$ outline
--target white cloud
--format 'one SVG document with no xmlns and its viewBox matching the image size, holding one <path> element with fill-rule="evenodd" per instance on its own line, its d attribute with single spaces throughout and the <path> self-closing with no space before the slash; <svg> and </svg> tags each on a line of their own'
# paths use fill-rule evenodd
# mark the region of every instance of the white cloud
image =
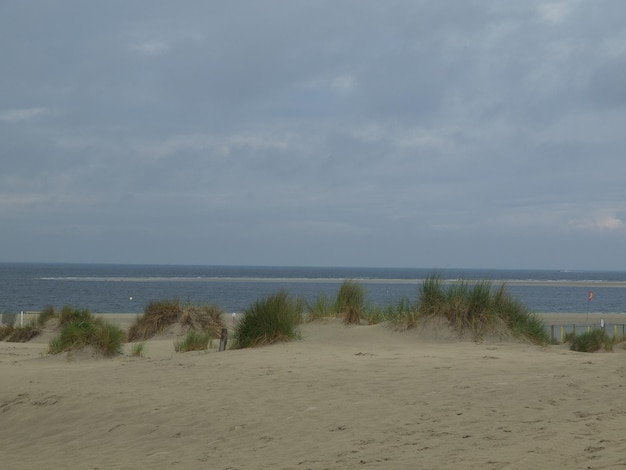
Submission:
<svg viewBox="0 0 626 470">
<path fill-rule="evenodd" d="M 596 211 L 593 215 L 570 220 L 569 225 L 574 228 L 582 230 L 590 230 L 613 231 L 622 229 L 626 227 L 626 223 L 617 215 L 616 211 L 605 209 Z"/>
<path fill-rule="evenodd" d="M 204 41 L 204 36 L 200 33 L 192 31 L 180 30 L 167 30 L 154 33 L 134 33 L 128 34 L 124 40 L 131 51 L 143 56 L 154 57 L 163 55 L 168 53 L 173 49 L 181 44 L 186 44 L 200 43 Z"/>
<path fill-rule="evenodd" d="M 352 74 L 346 73 L 344 74 L 339 74 L 335 75 L 318 77 L 308 80 L 301 85 L 305 88 L 320 89 L 328 89 L 341 92 L 344 92 L 352 90 L 357 86 L 357 78 Z"/>
<path fill-rule="evenodd" d="M 227 136 L 216 136 L 205 134 L 178 135 L 169 137 L 160 142 L 144 143 L 138 145 L 137 150 L 142 157 L 148 159 L 157 159 L 169 157 L 183 151 L 208 152 L 214 155 L 223 156 L 229 155 L 236 149 L 246 148 L 254 151 L 266 149 L 285 150 L 290 146 L 288 137 L 273 136 L 263 133 L 240 133 Z"/>
<path fill-rule="evenodd" d="M 4 210 L 8 210 L 22 208 L 33 205 L 43 203 L 47 201 L 47 197 L 43 195 L 35 194 L 0 194 L 0 207 Z"/>
<path fill-rule="evenodd" d="M 537 7 L 537 12 L 540 19 L 543 22 L 556 25 L 564 22 L 572 12 L 573 4 L 578 3 L 573 0 L 565 0 L 565 1 L 545 3 L 541 4 Z"/>
<path fill-rule="evenodd" d="M 43 108 L 23 108 L 21 109 L 12 109 L 4 110 L 0 111 L 0 121 L 11 123 L 15 123 L 19 122 L 32 120 L 36 118 L 50 113 L 49 109 Z"/>
<path fill-rule="evenodd" d="M 156 56 L 164 54 L 170 50 L 170 44 L 164 41 L 149 41 L 137 42 L 130 45 L 131 50 L 145 56 Z"/>
</svg>

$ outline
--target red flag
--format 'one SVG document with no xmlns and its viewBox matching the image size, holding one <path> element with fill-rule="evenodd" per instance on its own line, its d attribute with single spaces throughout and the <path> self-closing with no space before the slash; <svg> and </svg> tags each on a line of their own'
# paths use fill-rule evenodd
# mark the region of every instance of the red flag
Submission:
<svg viewBox="0 0 626 470">
<path fill-rule="evenodd" d="M 592 301 L 593 297 L 593 294 L 591 290 L 588 293 L 588 301 Z"/>
</svg>

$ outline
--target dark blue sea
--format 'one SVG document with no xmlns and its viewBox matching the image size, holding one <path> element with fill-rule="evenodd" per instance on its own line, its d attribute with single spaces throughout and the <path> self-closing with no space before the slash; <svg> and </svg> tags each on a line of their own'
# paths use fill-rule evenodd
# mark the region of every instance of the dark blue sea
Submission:
<svg viewBox="0 0 626 470">
<path fill-rule="evenodd" d="M 189 301 L 195 304 L 214 304 L 226 312 L 242 312 L 255 301 L 282 290 L 310 301 L 323 294 L 334 297 L 342 281 L 349 279 L 359 282 L 366 292 L 366 301 L 373 305 L 384 306 L 404 298 L 417 301 L 420 281 L 436 271 L 446 280 L 490 280 L 496 288 L 505 282 L 507 291 L 534 312 L 603 313 L 626 313 L 626 272 L 522 270 L 385 268 L 205 266 L 0 263 L 0 312 L 38 311 L 49 305 L 59 308 L 65 305 L 88 309 L 95 313 L 141 313 L 149 301 L 175 298 L 184 302 Z M 593 292 L 592 301 L 588 300 L 589 291 Z"/>
</svg>

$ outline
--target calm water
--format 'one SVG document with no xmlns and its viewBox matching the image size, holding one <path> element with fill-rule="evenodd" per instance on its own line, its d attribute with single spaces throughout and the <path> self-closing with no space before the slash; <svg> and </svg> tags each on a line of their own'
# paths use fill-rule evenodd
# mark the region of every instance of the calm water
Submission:
<svg viewBox="0 0 626 470">
<path fill-rule="evenodd" d="M 433 273 L 433 269 L 375 268 L 188 266 L 69 264 L 28 264 L 0 263 L 0 312 L 15 312 L 41 309 L 49 304 L 58 308 L 64 305 L 87 308 L 96 313 L 141 313 L 149 301 L 173 298 L 198 304 L 210 303 L 218 306 L 227 312 L 241 312 L 255 301 L 282 289 L 311 301 L 321 294 L 334 297 L 341 282 L 346 279 L 356 280 L 364 287 L 367 301 L 375 305 L 386 305 L 402 298 L 417 299 L 420 280 Z M 588 312 L 613 312 L 626 313 L 626 272 L 559 271 L 446 269 L 438 271 L 444 279 L 490 280 L 497 286 L 507 280 L 507 291 L 534 312 Z M 589 290 L 593 290 L 593 299 L 589 304 L 587 299 Z M 562 285 L 561 282 L 574 282 L 576 285 Z"/>
</svg>

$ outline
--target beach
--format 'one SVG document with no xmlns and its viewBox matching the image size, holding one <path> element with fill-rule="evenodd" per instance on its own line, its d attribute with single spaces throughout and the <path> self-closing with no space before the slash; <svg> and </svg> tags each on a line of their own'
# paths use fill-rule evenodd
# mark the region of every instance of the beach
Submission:
<svg viewBox="0 0 626 470">
<path fill-rule="evenodd" d="M 146 342 L 144 357 L 125 355 L 106 360 L 86 352 L 47 356 L 47 336 L 22 344 L 0 342 L 0 437 L 3 468 L 154 469 L 174 468 L 261 469 L 335 469 L 366 468 L 493 469 L 616 468 L 626 465 L 626 411 L 623 406 L 626 351 L 619 343 L 611 353 L 576 353 L 563 346 L 538 346 L 516 341 L 461 341 L 436 332 L 394 331 L 387 324 L 346 326 L 337 320 L 324 320 L 302 325 L 302 340 L 245 350 L 210 351 L 174 353 L 175 333 L 169 332 Z M 565 323 L 585 323 L 586 314 L 557 315 Z M 134 315 L 106 315 L 108 319 L 126 328 Z M 607 323 L 621 323 L 626 315 L 602 315 Z M 549 325 L 553 320 L 549 314 L 542 314 Z"/>
</svg>

